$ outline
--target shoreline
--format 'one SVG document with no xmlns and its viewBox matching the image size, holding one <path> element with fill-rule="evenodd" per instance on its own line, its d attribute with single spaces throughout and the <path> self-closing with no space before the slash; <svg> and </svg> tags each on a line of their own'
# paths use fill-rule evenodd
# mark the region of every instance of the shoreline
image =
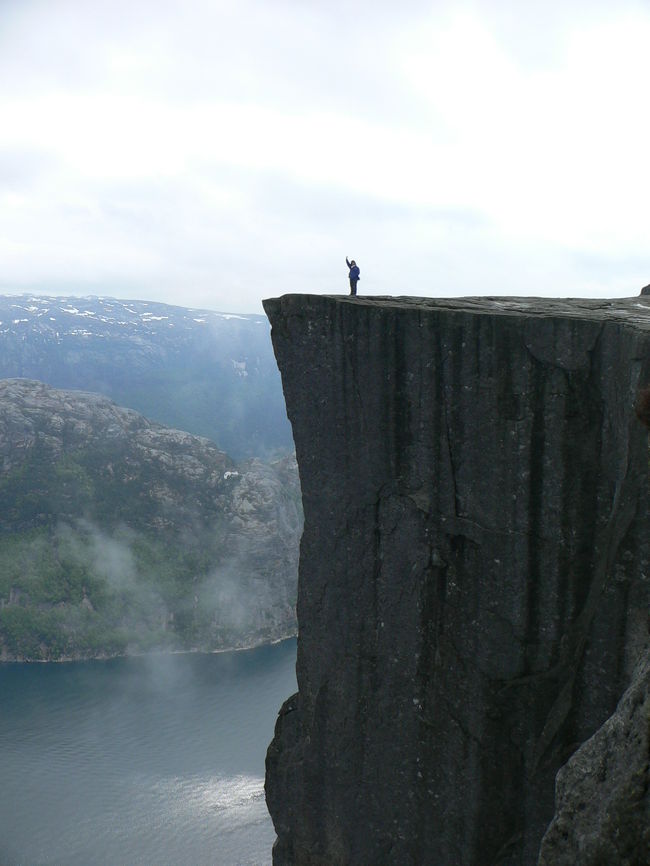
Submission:
<svg viewBox="0 0 650 866">
<path fill-rule="evenodd" d="M 273 646 L 297 638 L 297 629 L 281 636 L 249 643 L 244 646 L 227 647 L 215 649 L 156 649 L 144 652 L 105 654 L 92 656 L 74 656 L 51 659 L 35 659 L 15 658 L 0 659 L 0 666 L 5 665 L 25 664 L 29 665 L 38 664 L 64 664 L 96 661 L 101 662 L 125 658 L 142 658 L 151 656 L 174 655 L 211 655 L 255 650 L 265 646 Z"/>
</svg>

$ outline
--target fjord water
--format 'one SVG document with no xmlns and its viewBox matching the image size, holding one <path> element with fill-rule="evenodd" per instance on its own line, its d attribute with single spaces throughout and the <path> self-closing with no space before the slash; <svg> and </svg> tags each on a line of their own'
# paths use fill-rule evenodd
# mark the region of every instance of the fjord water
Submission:
<svg viewBox="0 0 650 866">
<path fill-rule="evenodd" d="M 295 640 L 237 653 L 164 655 L 64 664 L 0 664 L 0 866 L 244 866 L 268 866 L 275 834 L 266 809 L 263 790 L 264 758 L 281 702 L 295 690 Z"/>
</svg>

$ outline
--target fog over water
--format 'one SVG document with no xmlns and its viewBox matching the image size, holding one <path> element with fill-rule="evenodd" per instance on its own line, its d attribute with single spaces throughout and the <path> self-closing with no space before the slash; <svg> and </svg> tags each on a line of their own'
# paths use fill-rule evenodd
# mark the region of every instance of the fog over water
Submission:
<svg viewBox="0 0 650 866">
<path fill-rule="evenodd" d="M 295 689 L 295 640 L 239 653 L 157 655 L 104 661 L 30 665 L 0 665 L 0 866 L 150 866 L 268 866 L 275 833 L 266 809 L 263 790 L 264 760 L 280 705 Z"/>
</svg>

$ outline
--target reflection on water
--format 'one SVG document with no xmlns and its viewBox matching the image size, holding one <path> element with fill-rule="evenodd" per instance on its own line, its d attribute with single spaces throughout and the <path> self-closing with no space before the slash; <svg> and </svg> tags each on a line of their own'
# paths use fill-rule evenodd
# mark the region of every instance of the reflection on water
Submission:
<svg viewBox="0 0 650 866">
<path fill-rule="evenodd" d="M 264 756 L 281 702 L 295 689 L 295 641 L 242 653 L 162 656 L 60 665 L 0 665 L 0 866 L 136 866 L 268 866 L 274 834 L 263 795 Z"/>
</svg>

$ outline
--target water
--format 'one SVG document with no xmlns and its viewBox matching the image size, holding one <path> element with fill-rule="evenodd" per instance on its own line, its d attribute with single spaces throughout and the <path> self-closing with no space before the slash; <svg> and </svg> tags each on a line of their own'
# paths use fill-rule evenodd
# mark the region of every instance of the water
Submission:
<svg viewBox="0 0 650 866">
<path fill-rule="evenodd" d="M 295 690 L 295 640 L 244 652 L 210 655 L 167 655 L 68 664 L 0 665 L 0 866 L 220 866 L 269 866 L 274 835 L 263 794 L 264 758 L 281 702 Z"/>
</svg>

